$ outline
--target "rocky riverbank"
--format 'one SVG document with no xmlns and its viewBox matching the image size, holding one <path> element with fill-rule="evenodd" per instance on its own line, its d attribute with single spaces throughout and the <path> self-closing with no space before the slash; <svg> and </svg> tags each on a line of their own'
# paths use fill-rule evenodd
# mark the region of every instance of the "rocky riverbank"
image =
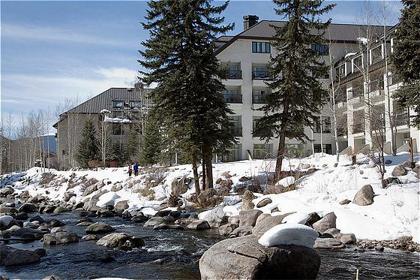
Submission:
<svg viewBox="0 0 420 280">
<path fill-rule="evenodd" d="M 269 180 L 269 176 L 245 176 L 228 171 L 232 166 L 224 167 L 223 172 L 217 172 L 216 188 L 204 191 L 199 196 L 194 193 L 189 171 L 180 167 L 171 171 L 163 168 L 145 170 L 142 176 L 122 179 L 119 169 L 82 172 L 41 172 L 37 170 L 2 177 L 0 192 L 0 229 L 3 242 L 28 242 L 41 240 L 47 250 L 43 252 L 21 252 L 8 245 L 0 247 L 1 265 L 9 266 L 41 262 L 50 247 L 67 246 L 81 242 L 95 242 L 96 246 L 126 251 L 136 251 L 147 246 L 147 239 L 121 231 L 106 223 L 107 218 L 119 217 L 138 226 L 157 231 L 176 231 L 217 232 L 221 238 L 229 238 L 227 242 L 246 237 L 256 241 L 270 229 L 280 224 L 305 225 L 316 231 L 318 236 L 312 247 L 319 252 L 343 250 L 387 252 L 386 248 L 416 252 L 420 252 L 420 247 L 411 236 L 375 241 L 364 236 L 380 236 L 382 228 L 378 227 L 375 233 L 365 217 L 376 211 L 391 199 L 392 207 L 411 207 L 411 200 L 393 200 L 401 193 L 408 195 L 418 180 L 414 171 L 400 164 L 396 169 L 399 173 L 393 172 L 400 185 L 392 185 L 386 190 L 378 189 L 374 183 L 364 185 L 356 190 L 342 192 L 334 198 L 336 202 L 331 204 L 332 196 L 324 190 L 308 194 L 310 181 L 315 185 L 318 174 L 329 176 L 340 169 L 328 168 L 322 170 L 323 166 L 301 165 L 301 171 L 288 174 L 298 177 L 287 177 L 276 185 L 263 186 L 263 180 Z M 53 217 L 63 213 L 74 213 L 80 217 L 76 222 L 77 231 L 69 229 L 64 221 Z M 371 171 L 368 163 L 361 163 L 362 169 L 344 165 L 338 168 L 354 175 L 354 171 L 366 178 Z M 13 264 L 3 261 L 8 256 L 27 256 Z M 312 205 L 322 205 L 315 201 L 328 201 L 320 210 L 315 212 Z M 307 207 L 303 208 L 296 197 L 306 198 Z M 386 228 L 389 234 L 397 231 L 393 228 Z M 409 232 L 412 228 L 404 228 L 400 232 Z M 256 245 L 254 249 L 258 251 L 261 245 Z M 368 231 L 355 225 L 366 227 Z M 383 212 L 389 214 L 387 207 Z M 409 219 L 415 219 L 415 214 Z"/>
</svg>

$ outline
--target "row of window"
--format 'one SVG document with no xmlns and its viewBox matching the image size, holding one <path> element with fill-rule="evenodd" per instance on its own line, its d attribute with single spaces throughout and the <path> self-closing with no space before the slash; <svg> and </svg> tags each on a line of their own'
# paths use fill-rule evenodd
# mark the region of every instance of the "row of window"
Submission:
<svg viewBox="0 0 420 280">
<path fill-rule="evenodd" d="M 322 116 L 322 121 L 320 117 L 318 117 L 317 123 L 314 128 L 314 133 L 326 133 L 330 133 L 332 132 L 332 128 L 331 119 L 329 116 Z M 232 125 L 232 134 L 236 137 L 241 137 L 242 135 L 242 117 L 240 116 L 230 116 L 230 121 Z M 252 129 L 253 133 L 253 137 L 260 137 L 265 135 L 269 135 L 269 131 L 260 131 L 256 132 L 257 124 L 258 120 L 262 117 L 258 116 L 254 116 L 253 119 L 253 127 Z"/>
<path fill-rule="evenodd" d="M 241 89 L 240 85 L 235 87 L 227 87 L 224 92 L 224 97 L 226 102 L 229 103 L 242 103 L 242 96 Z M 253 88 L 252 95 L 252 100 L 253 104 L 265 104 L 267 96 L 272 92 L 269 88 L 261 88 L 255 87 L 257 88 Z"/>
<path fill-rule="evenodd" d="M 119 109 L 130 108 L 132 109 L 137 108 L 137 109 L 141 108 L 142 102 L 137 100 L 130 101 L 128 102 L 121 100 L 113 100 L 112 107 L 115 109 Z"/>
<path fill-rule="evenodd" d="M 252 53 L 271 53 L 271 44 L 268 42 L 252 42 Z M 324 56 L 329 54 L 329 46 L 324 44 L 312 44 L 311 47 L 312 50 L 319 55 L 320 55 Z"/>
<path fill-rule="evenodd" d="M 335 70 L 337 79 L 340 77 L 344 77 L 352 73 L 360 72 L 367 64 L 371 65 L 377 63 L 390 56 L 393 51 L 392 44 L 392 39 L 391 42 L 387 42 L 386 47 L 382 44 L 375 46 L 367 52 L 366 51 L 362 54 L 360 54 L 352 59 L 348 62 L 344 62 L 338 66 L 337 66 Z"/>
</svg>

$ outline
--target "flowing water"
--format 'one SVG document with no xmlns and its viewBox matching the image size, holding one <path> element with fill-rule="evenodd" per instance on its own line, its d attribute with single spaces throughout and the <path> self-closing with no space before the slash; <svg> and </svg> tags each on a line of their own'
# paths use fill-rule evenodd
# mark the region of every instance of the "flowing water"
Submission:
<svg viewBox="0 0 420 280">
<path fill-rule="evenodd" d="M 129 252 L 109 249 L 95 244 L 95 241 L 82 241 L 72 244 L 46 247 L 47 255 L 41 259 L 40 263 L 23 266 L 0 268 L 0 275 L 4 275 L 12 279 L 41 279 L 46 276 L 54 274 L 62 279 L 80 279 L 110 277 L 146 279 L 199 279 L 198 260 L 202 253 L 213 244 L 222 239 L 215 232 L 209 231 L 204 232 L 190 231 L 163 230 L 155 231 L 124 220 L 120 218 L 103 218 L 94 220 L 110 224 L 121 232 L 144 238 L 146 246 Z M 322 265 L 317 279 L 355 279 L 356 272 L 359 268 L 359 279 L 420 279 L 420 254 L 407 253 L 398 251 L 372 252 L 373 251 L 357 252 L 349 249 L 338 251 L 320 251 Z M 65 213 L 53 217 L 65 221 L 67 230 L 77 233 L 81 237 L 84 233 L 85 227 L 74 226 L 79 218 L 77 214 Z M 13 244 L 14 247 L 25 249 L 33 249 L 44 246 L 40 241 L 24 244 Z"/>
</svg>

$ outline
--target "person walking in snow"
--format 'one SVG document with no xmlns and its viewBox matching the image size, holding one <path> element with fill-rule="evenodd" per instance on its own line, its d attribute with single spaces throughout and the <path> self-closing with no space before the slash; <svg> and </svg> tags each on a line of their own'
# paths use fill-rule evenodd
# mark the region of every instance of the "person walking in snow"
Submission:
<svg viewBox="0 0 420 280">
<path fill-rule="evenodd" d="M 132 171 L 132 168 L 130 163 L 128 166 L 128 171 L 129 177 L 131 177 L 133 169 Z"/>
<path fill-rule="evenodd" d="M 139 165 L 137 161 L 136 161 L 133 167 L 134 171 L 134 175 L 137 176 L 138 176 L 139 169 Z"/>
</svg>

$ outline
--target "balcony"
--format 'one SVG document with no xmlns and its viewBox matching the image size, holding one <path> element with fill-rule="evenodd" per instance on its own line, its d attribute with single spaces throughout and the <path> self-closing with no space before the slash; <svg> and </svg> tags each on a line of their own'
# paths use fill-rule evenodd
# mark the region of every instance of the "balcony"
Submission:
<svg viewBox="0 0 420 280">
<path fill-rule="evenodd" d="M 227 92 L 223 94 L 226 103 L 242 103 L 242 94 L 238 93 L 235 93 Z"/>
<path fill-rule="evenodd" d="M 365 127 L 364 128 L 364 123 L 354 123 L 353 126 L 353 134 L 360 133 L 364 133 Z"/>
<path fill-rule="evenodd" d="M 395 125 L 398 126 L 402 126 L 406 125 L 409 126 L 410 122 L 410 120 L 408 112 L 403 112 L 401 113 L 396 113 L 395 116 Z"/>
<path fill-rule="evenodd" d="M 237 69 L 230 69 L 226 70 L 226 79 L 242 79 L 242 71 Z"/>
<path fill-rule="evenodd" d="M 268 80 L 272 79 L 268 70 L 253 70 L 252 73 L 252 79 L 255 80 Z"/>
<path fill-rule="evenodd" d="M 254 94 L 253 93 L 252 100 L 253 104 L 265 104 L 268 102 L 266 101 L 267 95 L 255 94 Z"/>
<path fill-rule="evenodd" d="M 233 136 L 236 137 L 241 137 L 242 135 L 242 127 L 234 126 L 230 128 L 230 130 Z"/>
</svg>

